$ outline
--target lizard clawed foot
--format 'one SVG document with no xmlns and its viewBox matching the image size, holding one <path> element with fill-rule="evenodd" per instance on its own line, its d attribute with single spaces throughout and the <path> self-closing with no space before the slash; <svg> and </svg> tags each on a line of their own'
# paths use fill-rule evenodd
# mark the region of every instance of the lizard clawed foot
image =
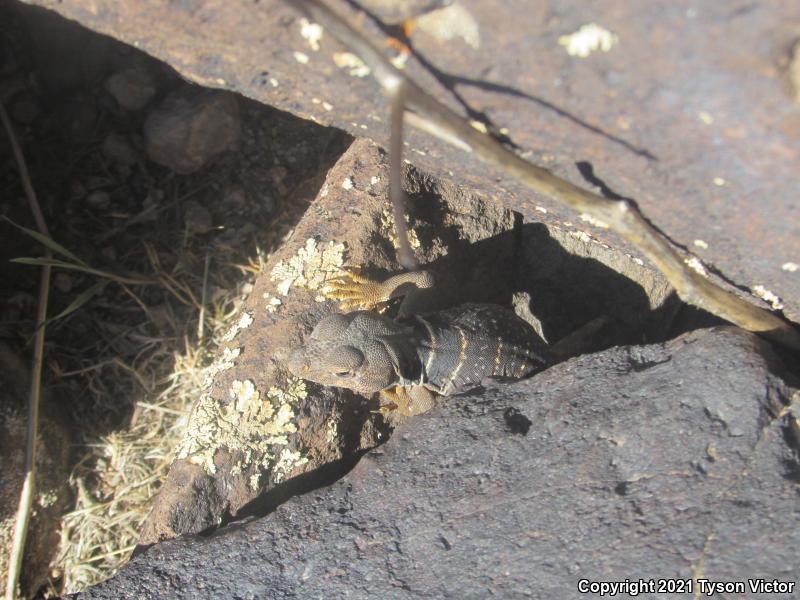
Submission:
<svg viewBox="0 0 800 600">
<path fill-rule="evenodd" d="M 360 268 L 344 268 L 341 276 L 326 281 L 325 297 L 340 301 L 340 305 L 343 310 L 351 310 L 355 309 L 372 310 L 389 301 L 393 290 L 381 282 L 375 281 L 363 275 Z"/>
<path fill-rule="evenodd" d="M 409 403 L 407 389 L 403 386 L 396 386 L 396 387 L 379 391 L 380 400 L 386 400 L 386 403 L 382 403 L 377 412 L 385 417 L 394 413 L 398 412 L 403 415 L 408 415 L 408 407 Z"/>
<path fill-rule="evenodd" d="M 424 413 L 430 410 L 434 405 L 434 394 L 424 387 L 415 385 L 409 386 L 398 385 L 392 388 L 382 390 L 379 392 L 381 399 L 385 399 L 387 403 L 381 405 L 377 412 L 385 416 L 397 412 L 404 416 L 412 416 Z"/>
</svg>

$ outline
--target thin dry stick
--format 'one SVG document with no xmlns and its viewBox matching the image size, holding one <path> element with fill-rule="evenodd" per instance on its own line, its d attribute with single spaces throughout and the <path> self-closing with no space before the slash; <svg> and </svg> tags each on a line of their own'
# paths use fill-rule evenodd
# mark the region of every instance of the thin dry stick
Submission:
<svg viewBox="0 0 800 600">
<path fill-rule="evenodd" d="M 8 600 L 13 600 L 16 596 L 16 591 L 23 558 L 32 502 L 36 491 L 36 459 L 42 364 L 51 267 L 46 265 L 41 268 L 32 369 L 28 400 L 28 420 L 24 468 L 25 476 L 20 496 L 8 566 L 5 595 Z M 40 233 L 49 237 L 49 232 L 33 188 L 21 148 L 14 133 L 12 125 L 4 106 L 0 102 L 0 116 L 12 149 L 26 196 Z M 51 258 L 51 252 L 47 247 L 45 251 L 46 258 Z"/>
<path fill-rule="evenodd" d="M 205 257 L 203 276 L 202 289 L 198 322 L 197 339 L 199 344 L 202 342 L 204 334 L 204 325 L 208 288 L 208 280 L 210 261 L 210 255 L 207 250 Z"/>
<path fill-rule="evenodd" d="M 403 126 L 405 111 L 405 97 L 404 88 L 401 82 L 392 99 L 391 116 L 391 132 L 389 153 L 390 167 L 390 181 L 389 192 L 399 247 L 398 254 L 399 263 L 407 270 L 418 270 L 420 266 L 411 247 L 407 224 L 405 220 L 407 212 L 407 199 L 401 183 L 402 179 Z"/>
<path fill-rule="evenodd" d="M 800 333 L 791 325 L 774 313 L 760 308 L 728 291 L 691 269 L 666 238 L 649 223 L 634 204 L 626 200 L 611 200 L 585 190 L 521 158 L 489 136 L 475 129 L 463 118 L 428 94 L 388 61 L 377 47 L 319 0 L 297 0 L 289 3 L 306 12 L 310 20 L 319 23 L 338 40 L 359 56 L 385 91 L 392 97 L 402 88 L 406 106 L 415 112 L 406 114 L 409 123 L 445 141 L 469 152 L 489 164 L 497 167 L 516 178 L 533 190 L 553 198 L 576 210 L 606 223 L 622 237 L 639 248 L 664 275 L 684 301 L 791 348 L 800 350 Z"/>
</svg>

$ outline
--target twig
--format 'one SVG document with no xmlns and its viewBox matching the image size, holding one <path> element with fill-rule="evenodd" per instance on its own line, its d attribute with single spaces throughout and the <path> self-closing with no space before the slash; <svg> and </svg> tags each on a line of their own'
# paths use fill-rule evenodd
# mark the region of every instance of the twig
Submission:
<svg viewBox="0 0 800 600">
<path fill-rule="evenodd" d="M 408 122 L 445 141 L 470 152 L 483 161 L 504 171 L 537 192 L 553 198 L 581 213 L 586 213 L 606 223 L 622 237 L 639 248 L 662 273 L 685 302 L 706 310 L 743 328 L 755 332 L 795 350 L 800 350 L 800 332 L 777 315 L 754 305 L 726 290 L 692 270 L 664 236 L 648 223 L 636 206 L 628 200 L 610 200 L 581 188 L 519 157 L 491 137 L 471 127 L 467 121 L 426 92 L 388 61 L 377 47 L 319 0 L 296 0 L 289 3 L 307 13 L 309 19 L 320 24 L 338 40 L 361 58 L 381 86 L 393 98 L 400 89 L 405 98 L 405 105 L 415 112 L 407 114 Z"/>
<path fill-rule="evenodd" d="M 205 256 L 200 307 L 198 321 L 197 339 L 199 344 L 203 340 L 204 334 L 204 325 L 207 299 L 208 289 L 208 279 L 210 260 L 210 253 L 207 251 Z"/>
<path fill-rule="evenodd" d="M 401 184 L 402 178 L 403 129 L 405 110 L 405 98 L 404 87 L 401 82 L 392 98 L 391 117 L 391 133 L 389 153 L 390 167 L 390 178 L 389 195 L 392 206 L 396 235 L 399 244 L 398 261 L 405 268 L 409 270 L 418 270 L 420 265 L 411 247 L 407 224 L 405 220 L 407 213 L 407 198 Z"/>
<path fill-rule="evenodd" d="M 5 595 L 8 600 L 13 600 L 16 596 L 17 585 L 23 558 L 32 502 L 36 492 L 36 460 L 42 365 L 51 267 L 47 265 L 41 267 L 30 386 L 28 397 L 28 420 L 26 436 L 25 461 L 24 465 L 25 475 L 17 512 L 11 550 L 9 556 Z M 49 232 L 38 202 L 21 148 L 14 133 L 12 124 L 2 103 L 0 103 L 0 116 L 14 155 L 24 190 L 39 231 L 43 235 L 49 237 Z M 47 258 L 53 257 L 47 247 L 44 252 Z"/>
</svg>

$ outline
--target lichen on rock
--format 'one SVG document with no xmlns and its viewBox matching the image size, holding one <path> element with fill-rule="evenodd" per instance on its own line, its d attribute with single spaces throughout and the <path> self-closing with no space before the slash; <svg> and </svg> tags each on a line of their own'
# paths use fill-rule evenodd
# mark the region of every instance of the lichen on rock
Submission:
<svg viewBox="0 0 800 600">
<path fill-rule="evenodd" d="M 300 379 L 290 378 L 285 389 L 271 387 L 263 400 L 261 393 L 250 380 L 232 382 L 228 391 L 229 402 L 223 404 L 206 394 L 198 403 L 190 419 L 187 433 L 177 451 L 177 458 L 188 460 L 203 467 L 208 474 L 214 474 L 216 470 L 214 458 L 218 450 L 225 448 L 240 455 L 241 459 L 232 467 L 232 474 L 239 474 L 253 465 L 265 470 L 278 466 L 281 478 L 303 462 L 303 458 L 297 449 L 286 454 L 287 447 L 276 457 L 277 452 L 274 446 L 289 446 L 290 440 L 289 435 L 298 431 L 294 422 L 296 402 L 306 397 L 305 382 Z"/>
<path fill-rule="evenodd" d="M 270 276 L 271 281 L 278 281 L 277 290 L 281 295 L 286 296 L 293 285 L 313 290 L 321 289 L 327 281 L 339 273 L 344 260 L 345 244 L 330 241 L 326 244 L 319 244 L 316 239 L 310 237 L 296 255 L 287 260 L 280 260 L 272 270 Z"/>
</svg>

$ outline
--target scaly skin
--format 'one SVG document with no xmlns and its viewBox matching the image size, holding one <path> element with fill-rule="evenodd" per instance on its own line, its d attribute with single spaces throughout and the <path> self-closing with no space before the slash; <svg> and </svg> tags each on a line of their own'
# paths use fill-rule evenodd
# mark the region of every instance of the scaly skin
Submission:
<svg viewBox="0 0 800 600">
<path fill-rule="evenodd" d="M 327 316 L 316 326 L 303 347 L 293 353 L 288 367 L 295 375 L 321 384 L 342 387 L 367 395 L 379 393 L 387 402 L 380 412 L 396 411 L 404 415 L 420 414 L 433 407 L 435 395 L 446 396 L 466 391 L 479 385 L 486 378 L 516 379 L 530 375 L 544 368 L 550 361 L 548 348 L 529 325 L 508 309 L 493 304 L 465 304 L 446 310 L 393 319 L 364 310 Z M 429 287 L 433 278 L 425 272 L 403 273 L 378 284 L 356 272 L 351 272 L 333 285 L 332 297 L 343 300 L 346 307 L 363 306 L 372 308 L 420 287 Z"/>
</svg>

